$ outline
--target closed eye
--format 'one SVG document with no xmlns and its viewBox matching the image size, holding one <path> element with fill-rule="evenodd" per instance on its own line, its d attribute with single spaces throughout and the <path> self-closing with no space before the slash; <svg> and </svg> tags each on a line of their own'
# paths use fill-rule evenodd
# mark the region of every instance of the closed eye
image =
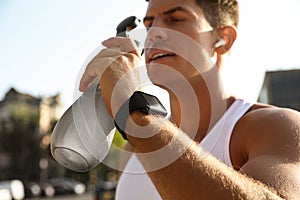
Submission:
<svg viewBox="0 0 300 200">
<path fill-rule="evenodd" d="M 143 20 L 144 26 L 145 26 L 147 30 L 151 27 L 154 20 L 154 17 L 145 17 Z"/>
<path fill-rule="evenodd" d="M 178 22 L 185 21 L 185 18 L 179 17 L 171 17 L 171 21 Z"/>
<path fill-rule="evenodd" d="M 193 13 L 190 10 L 180 6 L 178 6 L 170 9 L 162 13 L 163 19 L 167 24 L 172 25 L 172 23 L 182 22 L 185 21 L 190 18 L 194 18 L 195 17 Z M 145 26 L 147 30 L 151 27 L 155 19 L 155 16 L 147 15 L 149 16 L 144 17 L 143 21 Z"/>
</svg>

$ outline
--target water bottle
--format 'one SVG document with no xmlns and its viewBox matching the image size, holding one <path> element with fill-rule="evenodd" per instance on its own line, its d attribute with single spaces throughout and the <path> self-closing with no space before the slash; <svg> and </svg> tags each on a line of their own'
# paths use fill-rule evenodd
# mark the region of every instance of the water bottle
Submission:
<svg viewBox="0 0 300 200">
<path fill-rule="evenodd" d="M 109 115 L 104 103 L 99 85 L 99 77 L 92 82 L 92 83 L 88 89 L 69 107 L 59 120 L 54 128 L 51 138 L 51 153 L 56 160 L 65 167 L 74 171 L 80 172 L 84 172 L 88 171 L 101 163 L 108 153 L 114 136 L 114 121 Z M 131 16 L 122 21 L 117 27 L 117 36 L 123 36 L 127 37 L 127 31 L 135 28 L 139 21 L 135 16 Z"/>
</svg>

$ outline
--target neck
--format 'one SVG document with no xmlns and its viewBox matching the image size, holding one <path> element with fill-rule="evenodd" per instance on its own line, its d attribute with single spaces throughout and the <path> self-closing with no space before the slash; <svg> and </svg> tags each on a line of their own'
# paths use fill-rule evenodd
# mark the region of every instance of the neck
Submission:
<svg viewBox="0 0 300 200">
<path fill-rule="evenodd" d="M 234 97 L 227 97 L 223 91 L 221 81 L 219 76 L 211 77 L 205 76 L 208 75 L 203 73 L 201 77 L 196 77 L 189 81 L 190 85 L 189 87 L 185 87 L 184 84 L 177 84 L 176 91 L 169 91 L 170 97 L 170 103 L 172 116 L 171 117 L 172 122 L 174 123 L 184 131 L 192 138 L 199 142 L 201 141 L 223 115 L 227 109 L 234 101 Z M 217 73 L 210 73 L 213 74 L 219 74 Z"/>
</svg>

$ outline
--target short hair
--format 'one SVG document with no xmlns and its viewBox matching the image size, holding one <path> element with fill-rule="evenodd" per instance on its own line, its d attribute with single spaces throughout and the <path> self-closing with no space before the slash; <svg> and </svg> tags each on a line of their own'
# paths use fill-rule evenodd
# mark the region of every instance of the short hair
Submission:
<svg viewBox="0 0 300 200">
<path fill-rule="evenodd" d="M 239 19 L 239 8 L 237 0 L 195 0 L 197 4 L 201 7 L 207 20 L 213 28 L 221 28 L 227 26 L 233 26 L 238 27 Z"/>
<path fill-rule="evenodd" d="M 233 26 L 238 27 L 239 19 L 239 8 L 237 0 L 195 0 L 196 2 L 200 7 L 202 9 L 207 20 L 213 28 L 221 28 L 227 26 Z M 150 0 L 146 0 L 147 2 Z"/>
</svg>

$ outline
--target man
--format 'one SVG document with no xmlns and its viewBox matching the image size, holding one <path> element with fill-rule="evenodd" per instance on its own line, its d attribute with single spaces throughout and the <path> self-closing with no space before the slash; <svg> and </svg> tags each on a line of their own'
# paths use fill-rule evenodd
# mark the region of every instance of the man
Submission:
<svg viewBox="0 0 300 200">
<path fill-rule="evenodd" d="M 152 82 L 168 91 L 170 98 L 171 116 L 169 120 L 157 115 L 147 114 L 137 109 L 132 112 L 129 117 L 123 117 L 126 124 L 119 127 L 125 133 L 129 143 L 138 158 L 135 162 L 140 162 L 150 178 L 152 186 L 144 188 L 145 194 L 144 199 L 282 199 L 300 199 L 300 116 L 298 112 L 288 109 L 279 108 L 268 105 L 251 104 L 227 95 L 222 88 L 221 75 L 221 70 L 237 35 L 238 15 L 238 6 L 236 0 L 150 0 L 144 21 L 149 33 L 145 44 L 145 57 L 148 74 Z M 137 72 L 140 57 L 131 39 L 114 37 L 102 42 L 108 48 L 100 52 L 89 64 L 81 80 L 80 90 L 84 91 L 96 76 L 101 76 L 100 83 L 106 105 L 109 112 L 114 119 L 118 118 L 118 112 L 124 104 L 141 85 Z M 133 199 L 137 199 L 134 193 L 139 191 L 144 186 L 130 190 L 128 184 L 136 184 L 132 181 L 126 185 L 118 184 Z M 153 197 L 147 198 L 147 190 L 159 191 Z"/>
</svg>

